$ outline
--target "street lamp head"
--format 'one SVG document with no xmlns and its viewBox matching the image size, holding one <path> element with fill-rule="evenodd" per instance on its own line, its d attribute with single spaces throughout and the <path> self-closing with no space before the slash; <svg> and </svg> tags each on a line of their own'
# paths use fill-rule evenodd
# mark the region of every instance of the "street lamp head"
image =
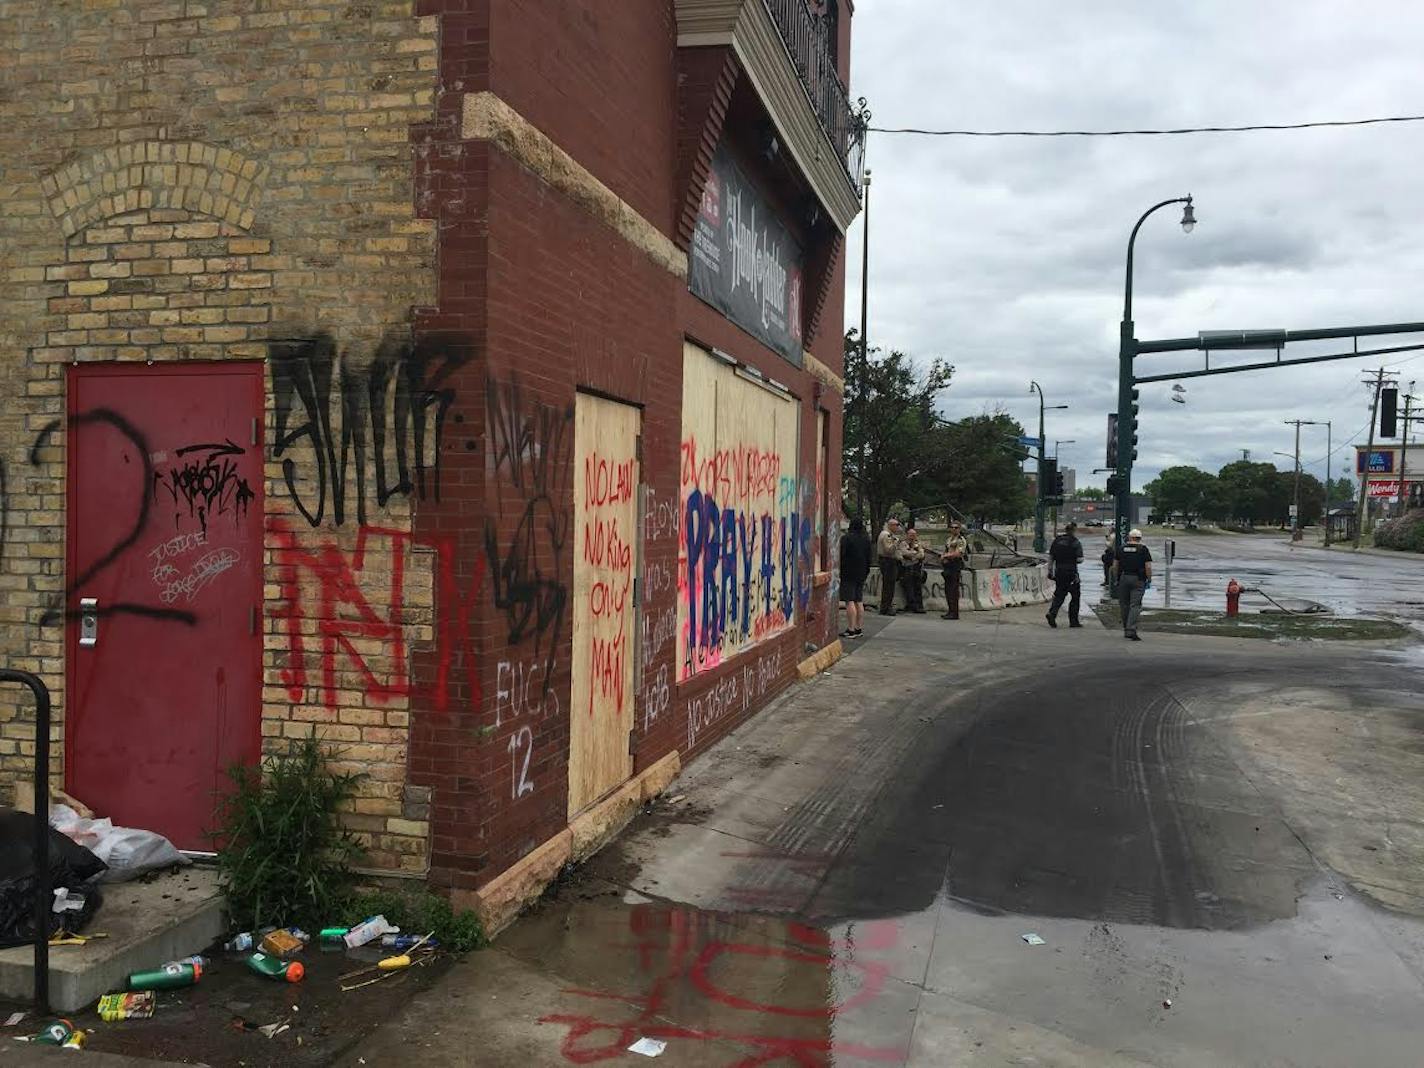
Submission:
<svg viewBox="0 0 1424 1068">
<path fill-rule="evenodd" d="M 1188 196 L 1185 203 L 1181 224 L 1182 228 L 1185 233 L 1191 233 L 1196 224 L 1192 199 Z"/>
</svg>

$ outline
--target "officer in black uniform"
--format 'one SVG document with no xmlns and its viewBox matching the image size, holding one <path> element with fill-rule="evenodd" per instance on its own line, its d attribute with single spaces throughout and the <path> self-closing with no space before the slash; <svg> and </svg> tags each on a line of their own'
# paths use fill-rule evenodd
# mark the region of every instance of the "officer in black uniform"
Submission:
<svg viewBox="0 0 1424 1068">
<path fill-rule="evenodd" d="M 1068 614 L 1070 628 L 1080 628 L 1079 614 L 1081 593 L 1078 569 L 1084 558 L 1083 546 L 1075 534 L 1076 524 L 1070 522 L 1051 544 L 1049 551 L 1055 585 L 1055 592 L 1046 618 L 1050 627 L 1057 628 L 1056 618 L 1064 600 L 1070 597 Z"/>
<path fill-rule="evenodd" d="M 1125 639 L 1138 641 L 1137 627 L 1143 596 L 1151 581 L 1152 573 L 1152 555 L 1143 543 L 1141 530 L 1133 529 L 1118 551 L 1114 566 Z"/>
</svg>

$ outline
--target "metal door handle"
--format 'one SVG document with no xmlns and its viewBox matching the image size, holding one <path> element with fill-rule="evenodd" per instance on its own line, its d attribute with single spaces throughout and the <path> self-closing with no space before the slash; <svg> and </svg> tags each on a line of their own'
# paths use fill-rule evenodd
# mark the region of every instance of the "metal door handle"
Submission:
<svg viewBox="0 0 1424 1068">
<path fill-rule="evenodd" d="M 98 603 L 96 598 L 80 598 L 80 633 L 79 644 L 88 648 L 97 645 L 98 625 Z"/>
</svg>

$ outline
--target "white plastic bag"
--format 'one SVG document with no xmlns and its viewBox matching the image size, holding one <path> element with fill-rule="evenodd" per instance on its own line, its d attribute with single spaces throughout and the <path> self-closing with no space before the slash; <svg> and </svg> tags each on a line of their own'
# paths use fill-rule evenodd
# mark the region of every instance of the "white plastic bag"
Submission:
<svg viewBox="0 0 1424 1068">
<path fill-rule="evenodd" d="M 99 877 L 100 882 L 117 882 L 131 879 L 149 870 L 191 863 L 165 837 L 156 833 L 134 828 L 114 827 L 109 819 L 83 819 L 69 806 L 58 804 L 50 806 L 50 822 L 53 827 L 88 849 L 109 867 Z"/>
</svg>

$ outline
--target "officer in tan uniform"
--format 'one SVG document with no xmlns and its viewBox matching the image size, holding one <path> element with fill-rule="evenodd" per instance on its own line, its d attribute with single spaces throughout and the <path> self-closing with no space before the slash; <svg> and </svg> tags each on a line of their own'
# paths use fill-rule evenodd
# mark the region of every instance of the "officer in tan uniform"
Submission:
<svg viewBox="0 0 1424 1068">
<path fill-rule="evenodd" d="M 955 620 L 959 619 L 960 577 L 969 553 L 968 543 L 962 531 L 961 524 L 955 520 L 950 527 L 944 548 L 941 553 L 942 573 L 948 609 L 941 618 Z"/>
<path fill-rule="evenodd" d="M 895 615 L 894 600 L 896 583 L 898 578 L 898 563 L 901 540 L 901 523 L 891 516 L 887 521 L 877 540 L 876 549 L 881 580 L 881 598 L 879 611 L 881 615 Z"/>
<path fill-rule="evenodd" d="M 925 552 L 919 542 L 917 532 L 913 527 L 907 530 L 899 552 L 900 581 L 905 597 L 906 611 L 915 614 L 924 614 L 923 597 L 923 590 L 926 579 L 924 570 Z"/>
</svg>

